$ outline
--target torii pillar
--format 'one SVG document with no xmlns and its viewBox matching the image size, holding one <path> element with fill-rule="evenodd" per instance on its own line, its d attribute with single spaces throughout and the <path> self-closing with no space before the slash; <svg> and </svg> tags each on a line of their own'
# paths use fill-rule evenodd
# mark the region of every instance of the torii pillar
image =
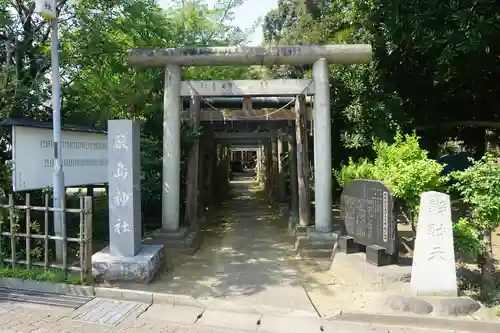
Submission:
<svg viewBox="0 0 500 333">
<path fill-rule="evenodd" d="M 328 67 L 328 62 L 324 57 L 316 61 L 313 65 L 313 79 L 316 91 L 314 102 L 314 146 L 315 212 L 315 227 L 318 232 L 332 232 L 332 166 L 331 161 L 332 157 L 331 144 L 331 121 L 330 98 L 330 89 Z"/>
<path fill-rule="evenodd" d="M 347 64 L 366 63 L 370 61 L 372 56 L 372 49 L 370 44 L 344 44 L 340 45 L 312 45 L 290 46 L 256 47 L 219 47 L 197 48 L 141 49 L 133 49 L 128 52 L 127 61 L 131 66 L 140 67 L 165 67 L 164 119 L 163 132 L 162 226 L 165 231 L 177 231 L 179 227 L 180 169 L 180 119 L 181 109 L 180 96 L 181 74 L 180 66 L 277 65 L 296 65 L 315 64 L 313 79 L 317 90 L 321 91 L 316 111 L 318 114 L 316 123 L 329 122 L 315 126 L 315 135 L 319 135 L 322 144 L 321 152 L 325 152 L 332 145 L 326 143 L 331 141 L 331 120 L 329 116 L 329 102 L 326 95 L 329 90 L 328 80 L 324 80 L 328 63 L 335 64 Z M 331 155 L 331 148 L 323 158 L 317 159 L 316 172 L 316 187 L 319 181 L 323 182 L 316 195 L 316 228 L 321 231 L 331 231 L 331 184 L 331 161 L 327 161 Z M 316 102 L 318 97 L 316 93 Z"/>
<path fill-rule="evenodd" d="M 162 174 L 162 230 L 170 232 L 179 230 L 180 206 L 180 155 L 181 150 L 180 143 L 180 130 L 182 106 L 180 94 L 181 78 L 181 69 L 179 65 L 166 65 L 165 70 L 164 101 L 163 134 L 163 151 Z"/>
</svg>

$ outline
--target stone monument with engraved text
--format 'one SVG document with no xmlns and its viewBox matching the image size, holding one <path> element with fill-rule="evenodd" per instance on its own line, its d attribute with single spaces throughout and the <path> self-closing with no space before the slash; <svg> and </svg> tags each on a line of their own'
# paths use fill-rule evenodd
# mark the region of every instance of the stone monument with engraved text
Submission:
<svg viewBox="0 0 500 333">
<path fill-rule="evenodd" d="M 110 245 L 101 251 L 93 255 L 92 260 L 93 269 L 98 271 L 104 280 L 114 280 L 150 282 L 159 269 L 164 257 L 164 250 L 162 245 L 141 245 L 141 218 L 140 157 L 140 129 L 138 123 L 130 120 L 109 120 L 108 125 L 108 156 L 109 212 Z"/>
<path fill-rule="evenodd" d="M 394 200 L 389 190 L 382 182 L 370 180 L 356 179 L 344 185 L 341 197 L 340 216 L 345 227 L 344 234 L 339 239 L 339 249 L 347 254 L 362 251 L 363 246 L 366 253 L 366 261 L 376 266 L 381 266 L 393 264 L 397 261 L 398 252 L 396 239 L 397 227 L 393 212 Z"/>
<path fill-rule="evenodd" d="M 417 296 L 457 296 L 458 292 L 457 287 L 456 265 L 455 261 L 450 198 L 448 194 L 432 191 L 422 193 L 421 197 L 419 215 L 413 260 L 410 286 L 413 293 Z"/>
</svg>

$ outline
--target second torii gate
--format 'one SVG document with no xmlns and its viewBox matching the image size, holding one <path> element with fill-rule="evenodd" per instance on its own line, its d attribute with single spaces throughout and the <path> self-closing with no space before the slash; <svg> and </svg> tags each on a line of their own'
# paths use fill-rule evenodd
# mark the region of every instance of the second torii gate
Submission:
<svg viewBox="0 0 500 333">
<path fill-rule="evenodd" d="M 181 95 L 191 95 L 193 87 L 200 95 L 215 96 L 235 96 L 256 95 L 260 96 L 295 95 L 302 93 L 310 88 L 314 90 L 314 152 L 316 203 L 315 226 L 319 232 L 330 232 L 332 227 L 331 123 L 330 104 L 330 90 L 328 64 L 352 64 L 369 62 L 372 55 L 371 44 L 357 45 L 326 45 L 255 47 L 219 47 L 197 48 L 143 49 L 131 49 L 128 54 L 128 61 L 131 66 L 140 67 L 165 67 L 164 117 L 163 126 L 163 155 L 162 228 L 166 231 L 175 231 L 179 229 L 180 150 L 180 121 L 182 109 Z M 265 65 L 313 65 L 313 80 L 272 80 L 266 87 L 266 81 L 255 81 L 245 84 L 237 84 L 233 81 L 190 83 L 195 86 L 181 84 L 181 66 Z M 305 100 L 299 97 L 295 109 L 305 109 Z M 297 151 L 299 161 L 303 150 L 298 146 Z M 298 128 L 298 136 L 303 134 Z"/>
</svg>

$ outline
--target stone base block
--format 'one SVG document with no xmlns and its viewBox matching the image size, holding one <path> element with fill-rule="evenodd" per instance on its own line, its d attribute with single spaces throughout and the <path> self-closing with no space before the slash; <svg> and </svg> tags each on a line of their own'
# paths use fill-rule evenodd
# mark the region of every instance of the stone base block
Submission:
<svg viewBox="0 0 500 333">
<path fill-rule="evenodd" d="M 199 228 L 194 229 L 190 230 L 186 228 L 182 228 L 177 231 L 167 231 L 160 229 L 152 233 L 152 236 L 144 241 L 150 244 L 162 244 L 165 248 L 170 249 L 178 249 L 186 252 L 187 254 L 192 255 L 199 250 L 203 240 L 203 231 Z"/>
<path fill-rule="evenodd" d="M 394 290 L 401 287 L 408 288 L 407 284 L 410 280 L 411 272 L 411 266 L 395 265 L 389 265 L 377 267 L 371 264 L 366 261 L 366 254 L 362 252 L 347 254 L 344 252 L 337 252 L 335 258 L 331 267 L 331 271 L 333 275 L 344 283 L 351 285 L 362 285 L 365 290 L 376 291 Z"/>
<path fill-rule="evenodd" d="M 385 306 L 389 307 L 391 310 L 395 311 L 406 312 L 410 312 L 421 315 L 426 315 L 432 312 L 434 308 L 431 304 L 421 299 L 411 297 L 407 297 L 402 295 L 391 295 L 387 297 L 385 302 Z"/>
<path fill-rule="evenodd" d="M 296 236 L 295 249 L 297 254 L 302 257 L 311 258 L 330 258 L 332 254 L 333 247 L 338 237 L 336 233 L 324 233 L 316 231 L 314 228 L 310 228 L 307 233 Z"/>
<path fill-rule="evenodd" d="M 204 227 L 206 225 L 207 221 L 207 220 L 206 216 L 201 216 L 200 218 L 199 216 L 198 222 L 200 226 L 200 227 Z"/>
<path fill-rule="evenodd" d="M 192 255 L 198 251 L 203 241 L 203 233 L 201 229 L 196 229 L 198 230 L 193 230 L 189 232 L 185 239 L 186 252 L 190 255 Z"/>
<path fill-rule="evenodd" d="M 153 232 L 153 236 L 160 237 L 167 240 L 183 240 L 188 234 L 188 229 L 186 228 L 180 228 L 177 230 L 171 231 L 169 230 L 159 229 Z"/>
<path fill-rule="evenodd" d="M 295 233 L 295 231 L 299 221 L 297 214 L 291 211 L 288 217 L 288 230 L 291 232 Z"/>
<path fill-rule="evenodd" d="M 481 305 L 477 302 L 467 297 L 447 297 L 431 296 L 423 297 L 399 295 L 391 295 L 386 298 L 385 306 L 394 311 L 405 312 L 412 312 L 419 315 L 424 315 L 432 313 L 437 316 L 451 317 L 472 315 L 473 314 L 481 309 Z"/>
<path fill-rule="evenodd" d="M 173 231 L 161 229 L 156 230 L 152 234 L 152 239 L 155 244 L 161 244 L 168 248 L 184 248 L 186 245 L 186 239 L 189 234 L 189 230 L 186 228 L 180 228 L 180 229 Z"/>
<path fill-rule="evenodd" d="M 295 227 L 295 235 L 299 236 L 300 235 L 306 235 L 308 230 L 308 229 L 312 228 L 309 226 L 305 226 L 297 224 Z M 298 217 L 297 218 L 298 220 Z"/>
<path fill-rule="evenodd" d="M 282 216 L 284 216 L 288 217 L 289 215 L 289 208 L 288 204 L 280 203 L 278 205 L 279 214 Z"/>
<path fill-rule="evenodd" d="M 389 265 L 398 263 L 397 262 L 397 257 L 391 255 L 386 253 L 385 249 L 379 246 L 375 245 L 371 245 L 366 247 L 366 261 L 369 263 L 378 267 L 383 266 Z"/>
<path fill-rule="evenodd" d="M 318 231 L 314 228 L 308 228 L 307 231 L 307 237 L 311 239 L 311 240 L 320 241 L 335 241 L 339 238 L 338 233 L 334 232 L 324 232 Z"/>
<path fill-rule="evenodd" d="M 164 263 L 165 255 L 163 245 L 143 245 L 140 251 L 134 257 L 122 257 L 111 255 L 109 246 L 98 252 L 92 256 L 92 268 L 97 271 L 100 277 L 107 281 L 124 281 L 146 283 L 151 282 Z"/>
<path fill-rule="evenodd" d="M 353 237 L 349 236 L 340 236 L 338 242 L 339 242 L 338 249 L 340 251 L 345 253 L 346 254 L 356 253 L 360 252 L 360 248 L 358 244 L 355 241 Z"/>
<path fill-rule="evenodd" d="M 481 306 L 478 302 L 470 298 L 466 297 L 458 297 L 456 298 L 449 298 L 440 300 L 439 306 L 437 311 L 440 315 L 445 316 L 464 316 L 469 315 L 476 312 L 480 310 Z"/>
</svg>

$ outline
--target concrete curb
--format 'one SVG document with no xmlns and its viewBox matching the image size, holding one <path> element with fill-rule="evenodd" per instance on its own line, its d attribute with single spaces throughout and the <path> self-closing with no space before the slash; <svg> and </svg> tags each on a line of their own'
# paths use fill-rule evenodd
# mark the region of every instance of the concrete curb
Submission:
<svg viewBox="0 0 500 333">
<path fill-rule="evenodd" d="M 0 288 L 7 288 L 17 290 L 25 290 L 46 293 L 74 295 L 72 296 L 98 297 L 121 300 L 135 301 L 137 302 L 189 306 L 202 306 L 202 303 L 190 296 L 158 293 L 134 290 L 89 286 L 67 284 L 65 283 L 54 283 L 46 281 L 42 281 L 28 280 L 16 278 L 0 278 Z"/>
<path fill-rule="evenodd" d="M 290 308 L 280 308 L 258 304 L 248 305 L 229 300 L 221 300 L 209 297 L 205 298 L 196 298 L 191 296 L 174 294 L 169 294 L 130 290 L 111 288 L 95 287 L 95 296 L 103 298 L 123 300 L 156 304 L 163 305 L 182 306 L 222 311 L 226 311 L 234 313 L 261 314 L 265 313 L 277 315 L 281 315 L 297 317 L 318 317 L 316 313 L 305 311 L 301 311 Z"/>
<path fill-rule="evenodd" d="M 63 283 L 52 283 L 47 281 L 43 281 L 27 280 L 16 278 L 0 278 L 0 287 L 4 288 L 8 288 L 18 290 L 26 290 L 39 292 L 43 293 L 64 294 L 76 296 L 81 296 L 90 297 L 94 296 L 94 287 L 90 286 L 75 285 Z"/>
<path fill-rule="evenodd" d="M 196 298 L 190 296 L 161 293 L 123 289 L 100 287 L 94 287 L 94 295 L 97 297 L 113 299 L 133 301 L 156 304 L 164 304 L 181 306 L 204 307 Z"/>
<path fill-rule="evenodd" d="M 133 301 L 147 303 L 162 304 L 210 309 L 216 309 L 242 313 L 258 313 L 257 308 L 263 308 L 258 306 L 254 307 L 243 306 L 234 301 L 220 301 L 213 299 L 199 299 L 189 296 L 112 288 L 74 285 L 62 283 L 53 283 L 42 281 L 25 280 L 16 278 L 1 278 L 0 287 L 21 290 L 28 290 L 46 293 L 63 294 L 78 296 L 92 297 L 92 296 L 112 299 Z M 469 320 L 431 317 L 427 316 L 411 315 L 364 313 L 357 313 L 343 312 L 328 318 L 315 318 L 327 324 L 347 322 L 362 323 L 377 325 L 386 325 L 416 327 L 434 329 L 465 331 L 480 333 L 500 333 L 500 321 L 491 321 Z M 279 309 L 281 314 L 286 317 L 290 315 L 294 317 L 310 318 L 308 314 L 293 315 L 293 309 Z M 266 308 L 264 313 L 278 309 Z M 268 315 L 280 315 L 276 313 Z"/>
<path fill-rule="evenodd" d="M 214 298 L 196 298 L 191 296 L 174 294 L 159 293 L 144 291 L 113 288 L 75 285 L 60 283 L 53 283 L 42 281 L 25 280 L 16 278 L 4 278 L 0 280 L 0 287 L 8 288 L 18 290 L 27 290 L 45 293 L 62 294 L 90 297 L 97 297 L 110 299 L 130 301 L 153 304 L 161 304 L 177 306 L 181 306 L 228 311 L 239 313 L 261 313 L 263 309 L 264 312 L 279 315 L 289 315 L 303 317 L 318 316 L 314 313 L 296 311 L 290 308 L 279 308 L 255 304 L 251 306 L 232 301 L 218 300 Z"/>
<path fill-rule="evenodd" d="M 369 313 L 349 313 L 343 312 L 327 319 L 327 321 L 336 322 L 350 322 L 365 323 L 375 325 L 388 325 L 401 326 L 416 327 L 432 329 L 453 330 L 463 332 L 488 333 L 496 333 L 500 332 L 500 321 L 470 320 L 465 320 L 445 318 L 440 318 L 425 316 L 412 315 L 412 316 L 396 314 L 392 315 Z"/>
</svg>

